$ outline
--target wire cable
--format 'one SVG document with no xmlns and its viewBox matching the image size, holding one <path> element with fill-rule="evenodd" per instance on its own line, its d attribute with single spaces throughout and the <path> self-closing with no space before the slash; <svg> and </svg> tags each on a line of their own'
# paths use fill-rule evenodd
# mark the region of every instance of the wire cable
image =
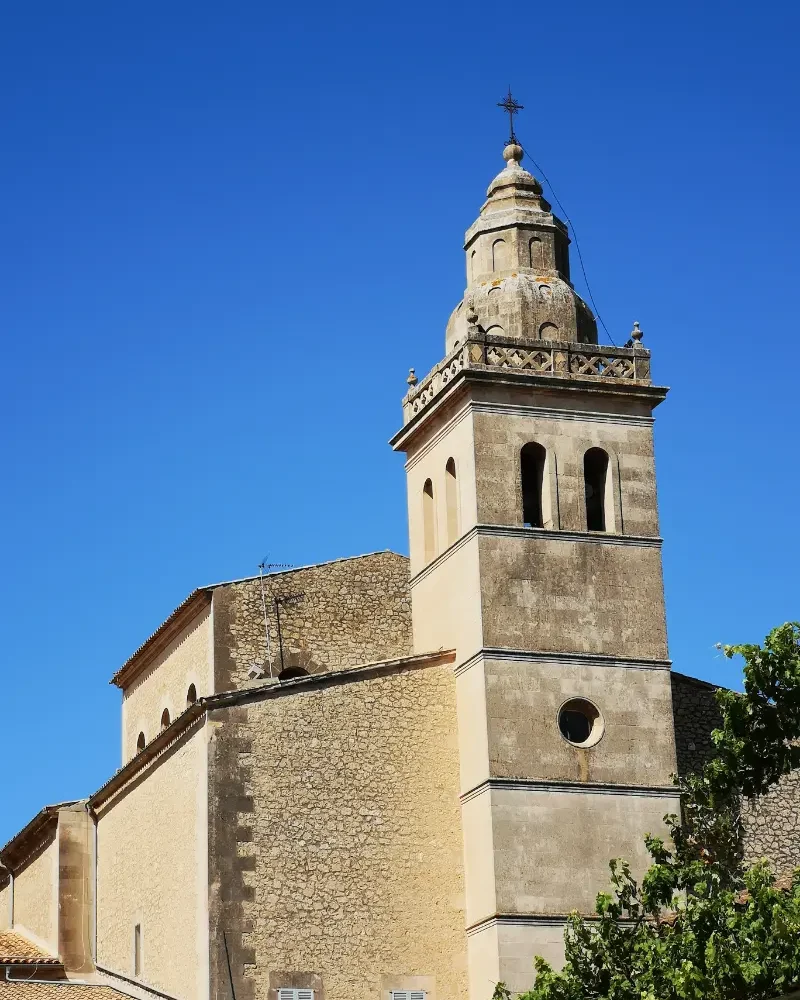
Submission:
<svg viewBox="0 0 800 1000">
<path fill-rule="evenodd" d="M 589 299 L 594 309 L 595 314 L 612 345 L 617 346 L 608 329 L 600 313 L 595 301 L 588 278 L 575 227 L 555 191 L 545 172 L 520 142 L 520 147 L 548 187 L 556 204 L 560 210 L 571 231 L 583 276 Z"/>
</svg>

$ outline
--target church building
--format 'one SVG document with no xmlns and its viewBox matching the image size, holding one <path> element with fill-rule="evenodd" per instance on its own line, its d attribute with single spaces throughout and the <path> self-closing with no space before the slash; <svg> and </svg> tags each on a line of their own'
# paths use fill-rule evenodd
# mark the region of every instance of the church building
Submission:
<svg viewBox="0 0 800 1000">
<path fill-rule="evenodd" d="M 651 356 L 637 323 L 626 347 L 600 346 L 594 316 L 570 283 L 569 232 L 550 207 L 512 137 L 477 219 L 465 233 L 466 291 L 446 325 L 444 359 L 420 381 L 412 372 L 392 447 L 406 458 L 410 556 L 381 552 L 196 588 L 112 676 L 121 693 L 121 768 L 85 799 L 46 806 L 0 852 L 0 988 L 19 998 L 178 1000 L 489 1000 L 498 979 L 515 991 L 531 987 L 534 955 L 560 962 L 565 918 L 573 909 L 588 914 L 609 882 L 608 859 L 625 856 L 639 873 L 648 862 L 642 838 L 680 807 L 672 777 L 703 762 L 717 718 L 712 686 L 672 670 L 667 645 L 653 438 L 654 411 L 668 394 L 651 376 Z M 768 855 L 780 872 L 800 864 L 800 775 L 792 774 L 748 813 L 748 856 Z"/>
</svg>

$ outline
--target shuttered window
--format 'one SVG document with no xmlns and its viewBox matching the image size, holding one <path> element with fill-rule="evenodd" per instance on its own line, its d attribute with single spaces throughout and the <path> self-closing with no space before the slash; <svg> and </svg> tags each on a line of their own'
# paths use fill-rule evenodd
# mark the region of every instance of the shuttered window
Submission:
<svg viewBox="0 0 800 1000">
<path fill-rule="evenodd" d="M 278 988 L 277 993 L 277 1000 L 314 1000 L 314 990 L 302 988 Z"/>
<path fill-rule="evenodd" d="M 426 991 L 419 990 L 413 990 L 411 991 L 391 991 L 391 1000 L 425 1000 L 426 996 Z"/>
</svg>

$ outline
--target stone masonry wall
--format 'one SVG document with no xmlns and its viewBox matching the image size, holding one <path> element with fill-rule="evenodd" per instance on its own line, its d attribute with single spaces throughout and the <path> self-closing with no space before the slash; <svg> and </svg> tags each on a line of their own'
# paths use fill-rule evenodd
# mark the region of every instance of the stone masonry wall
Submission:
<svg viewBox="0 0 800 1000">
<path fill-rule="evenodd" d="M 204 697 L 213 693 L 211 670 L 211 623 L 210 608 L 206 608 L 192 620 L 172 642 L 129 686 L 123 693 L 123 764 L 136 755 L 138 734 L 143 731 L 147 743 L 159 735 L 162 712 L 167 709 L 172 721 L 186 709 L 189 684 L 194 684 L 197 696 Z"/>
<path fill-rule="evenodd" d="M 58 953 L 58 848 L 55 827 L 47 834 L 47 840 L 39 846 L 23 867 L 15 872 L 14 899 L 14 922 L 15 928 L 54 955 Z"/>
<path fill-rule="evenodd" d="M 301 598 L 281 606 L 280 613 L 285 667 L 301 667 L 312 674 L 409 655 L 412 647 L 408 560 L 403 556 L 387 551 L 264 576 L 273 668 L 275 675 L 281 670 L 275 598 L 303 594 Z M 215 631 L 215 691 L 220 692 L 247 686 L 250 666 L 267 663 L 260 581 L 256 578 L 215 588 L 213 600 Z"/>
<path fill-rule="evenodd" d="M 800 770 L 785 776 L 770 792 L 756 800 L 744 803 L 743 814 L 745 829 L 745 858 L 749 863 L 765 856 L 769 859 L 777 875 L 785 874 L 800 866 Z M 679 773 L 684 774 L 698 770 L 714 752 L 709 733 L 721 724 L 721 716 L 714 697 L 717 688 L 713 685 L 673 672 L 672 677 L 673 712 Z"/>
<path fill-rule="evenodd" d="M 207 995 L 207 798 L 206 791 L 207 729 L 199 726 L 183 734 L 151 764 L 97 809 L 97 964 L 113 972 L 133 978 L 134 926 L 141 927 L 141 982 L 181 1000 L 203 1000 Z"/>
<path fill-rule="evenodd" d="M 698 772 L 714 752 L 710 737 L 711 731 L 721 725 L 721 715 L 715 699 L 716 686 L 676 672 L 671 671 L 672 701 L 678 774 L 683 775 Z"/>
<path fill-rule="evenodd" d="M 215 737 L 210 774 L 210 908 L 212 1000 L 229 1000 L 230 988 L 223 939 L 227 942 L 237 1000 L 275 1000 L 278 986 L 302 986 L 315 989 L 315 1000 L 386 1000 L 389 988 L 425 988 L 431 1000 L 464 1000 L 467 991 L 461 818 L 454 674 L 450 664 L 413 669 L 391 668 L 387 673 L 342 679 L 326 684 L 304 679 L 266 699 L 212 712 Z"/>
</svg>

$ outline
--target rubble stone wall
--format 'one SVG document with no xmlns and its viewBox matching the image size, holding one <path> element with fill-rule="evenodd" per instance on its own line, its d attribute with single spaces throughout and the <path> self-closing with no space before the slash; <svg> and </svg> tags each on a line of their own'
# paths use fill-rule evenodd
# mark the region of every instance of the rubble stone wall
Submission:
<svg viewBox="0 0 800 1000">
<path fill-rule="evenodd" d="M 215 732 L 210 777 L 210 924 L 212 947 L 212 1000 L 229 1000 L 228 961 L 222 944 L 224 928 L 237 1000 L 275 1000 L 278 986 L 297 986 L 315 989 L 315 1000 L 363 1000 L 367 997 L 385 998 L 388 976 L 394 989 L 426 988 L 431 1000 L 461 1000 L 466 994 L 466 945 L 455 681 L 451 662 L 422 668 L 388 668 L 379 674 L 322 684 L 305 679 L 267 699 L 211 712 Z"/>
<path fill-rule="evenodd" d="M 281 670 L 280 647 L 282 639 L 284 667 L 300 667 L 313 674 L 409 655 L 412 648 L 408 558 L 388 551 L 268 575 L 263 578 L 269 627 L 272 671 L 276 676 Z M 248 686 L 248 672 L 253 664 L 268 665 L 260 579 L 256 578 L 215 588 L 213 602 L 215 637 L 215 691 L 220 692 Z M 276 599 L 280 599 L 280 638 L 278 633 Z"/>
<path fill-rule="evenodd" d="M 785 874 L 800 866 L 800 771 L 795 771 L 785 777 L 765 795 L 753 801 L 744 803 L 743 814 L 745 828 L 744 857 L 749 863 L 766 856 L 777 875 Z M 686 774 L 697 770 L 714 754 L 710 737 L 711 731 L 721 725 L 721 716 L 714 697 L 717 688 L 713 685 L 673 672 L 672 677 L 673 712 L 679 773 Z"/>
</svg>

